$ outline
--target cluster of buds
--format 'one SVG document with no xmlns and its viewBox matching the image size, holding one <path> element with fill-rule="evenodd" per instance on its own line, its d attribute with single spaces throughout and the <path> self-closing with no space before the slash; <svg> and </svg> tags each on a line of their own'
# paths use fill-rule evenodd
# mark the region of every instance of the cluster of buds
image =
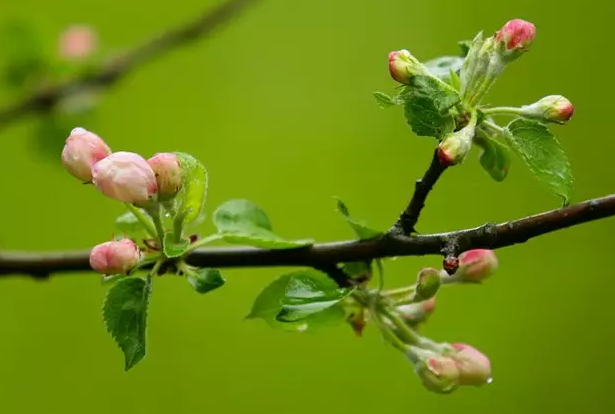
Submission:
<svg viewBox="0 0 615 414">
<path fill-rule="evenodd" d="M 82 128 L 76 128 L 71 131 L 62 152 L 62 163 L 69 173 L 84 183 L 91 183 L 103 194 L 112 199 L 142 207 L 152 206 L 155 202 L 171 200 L 181 189 L 182 179 L 180 162 L 177 156 L 171 153 L 159 153 L 147 160 L 133 152 L 112 152 L 107 144 L 97 135 Z M 92 250 L 90 260 L 91 267 L 97 272 L 108 275 L 129 272 L 139 264 L 141 253 L 135 243 L 127 239 L 100 244 Z"/>
</svg>

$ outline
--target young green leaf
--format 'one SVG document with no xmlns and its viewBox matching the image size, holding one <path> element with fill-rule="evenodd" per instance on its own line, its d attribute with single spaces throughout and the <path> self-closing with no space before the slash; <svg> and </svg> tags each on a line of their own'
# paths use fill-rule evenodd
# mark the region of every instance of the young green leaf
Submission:
<svg viewBox="0 0 615 414">
<path fill-rule="evenodd" d="M 309 316 L 323 311 L 335 305 L 351 293 L 354 288 L 340 288 L 328 276 L 321 272 L 311 269 L 307 269 L 292 273 L 283 297 L 281 301 L 282 305 L 282 310 L 277 314 L 276 319 L 282 322 L 295 322 L 303 319 Z"/>
<path fill-rule="evenodd" d="M 165 233 L 163 244 L 163 249 L 164 253 L 167 258 L 174 258 L 182 256 L 186 251 L 190 244 L 189 240 L 181 240 L 177 242 L 173 233 Z"/>
<path fill-rule="evenodd" d="M 459 72 L 462 66 L 464 59 L 460 57 L 454 56 L 443 56 L 430 60 L 423 64 L 429 71 L 433 75 L 448 83 L 450 83 L 451 72 L 455 73 Z"/>
<path fill-rule="evenodd" d="M 510 166 L 511 159 L 510 156 L 510 151 L 506 145 L 495 139 L 484 136 L 475 142 L 483 149 L 482 150 L 479 160 L 481 166 L 493 179 L 499 182 L 504 180 L 507 176 Z"/>
<path fill-rule="evenodd" d="M 188 224 L 193 223 L 201 215 L 206 199 L 208 181 L 207 172 L 204 166 L 196 159 L 188 154 L 180 152 L 174 152 L 179 161 L 182 172 L 182 187 L 176 197 L 176 211 L 183 219 L 183 223 Z"/>
<path fill-rule="evenodd" d="M 108 292 L 103 308 L 103 317 L 108 330 L 125 355 L 125 370 L 128 370 L 142 360 L 146 351 L 146 322 L 151 286 L 142 278 L 125 278 L 118 281 Z"/>
<path fill-rule="evenodd" d="M 277 320 L 276 317 L 283 308 L 281 301 L 284 298 L 288 284 L 293 276 L 293 273 L 281 276 L 265 288 L 258 296 L 255 301 L 249 314 L 245 319 L 254 319 L 258 318 L 262 319 L 272 328 L 284 331 L 299 332 L 315 332 L 323 328 L 343 322 L 345 319 L 345 312 L 341 305 L 335 305 L 323 311 L 309 316 L 299 321 L 293 322 L 282 322 Z"/>
<path fill-rule="evenodd" d="M 137 236 L 145 233 L 145 231 L 142 224 L 136 217 L 133 213 L 129 211 L 121 215 L 115 220 L 115 224 L 116 228 L 126 235 L 133 236 Z"/>
<path fill-rule="evenodd" d="M 405 101 L 405 115 L 408 123 L 416 134 L 420 136 L 430 136 L 438 138 L 453 131 L 455 127 L 455 122 L 453 117 L 450 113 L 450 109 L 460 101 L 460 96 L 451 86 L 433 77 L 420 75 L 411 78 L 411 83 L 403 97 Z"/>
<path fill-rule="evenodd" d="M 196 270 L 194 274 L 187 276 L 188 281 L 196 292 L 203 294 L 209 292 L 218 288 L 224 285 L 225 281 L 221 274 L 220 270 L 214 269 L 206 269 L 205 268 Z"/>
<path fill-rule="evenodd" d="M 304 247 L 313 244 L 313 240 L 288 240 L 274 234 L 271 224 L 266 214 L 257 206 L 253 203 L 247 200 L 230 200 L 219 207 L 214 213 L 213 221 L 224 240 L 230 243 L 241 244 L 270 249 L 284 249 Z"/>
<path fill-rule="evenodd" d="M 352 228 L 359 239 L 364 240 L 375 238 L 381 236 L 384 232 L 376 230 L 370 228 L 362 221 L 357 220 L 350 216 L 349 211 L 346 205 L 340 198 L 336 198 L 337 200 L 337 208 L 339 212 L 344 218 Z"/>
<path fill-rule="evenodd" d="M 546 126 L 535 121 L 518 118 L 512 121 L 506 128 L 504 136 L 512 149 L 518 154 L 529 167 L 534 175 L 553 192 L 561 197 L 567 205 L 571 196 L 573 179 L 568 159 L 555 136 L 550 132 Z"/>
<path fill-rule="evenodd" d="M 377 104 L 381 109 L 385 109 L 396 104 L 393 99 L 393 98 L 386 94 L 381 92 L 374 92 L 373 95 L 376 100 Z"/>
</svg>

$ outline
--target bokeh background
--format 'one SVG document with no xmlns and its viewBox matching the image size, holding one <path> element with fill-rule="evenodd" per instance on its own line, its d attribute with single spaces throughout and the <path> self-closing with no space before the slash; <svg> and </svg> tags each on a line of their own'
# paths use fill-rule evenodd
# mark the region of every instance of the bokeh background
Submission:
<svg viewBox="0 0 615 414">
<path fill-rule="evenodd" d="M 565 94 L 578 110 L 569 126 L 554 128 L 569 155 L 575 177 L 574 202 L 614 192 L 612 122 L 612 42 L 608 32 L 615 10 L 615 3 L 550 0 L 487 1 L 335 0 L 264 0 L 209 39 L 174 52 L 133 73 L 105 95 L 95 115 L 79 122 L 103 137 L 116 150 L 131 150 L 147 156 L 161 150 L 189 151 L 205 163 L 210 173 L 209 212 L 228 198 L 249 198 L 267 210 L 280 234 L 290 237 L 310 236 L 324 242 L 353 236 L 335 212 L 332 196 L 342 196 L 353 212 L 376 228 L 387 229 L 411 195 L 414 180 L 426 169 L 435 141 L 412 135 L 399 108 L 378 109 L 371 91 L 394 92 L 395 83 L 387 75 L 387 52 L 405 47 L 422 59 L 457 53 L 456 43 L 484 29 L 489 34 L 515 16 L 533 21 L 539 32 L 533 50 L 507 70 L 488 97 L 492 103 L 520 105 L 550 94 Z M 344 325 L 315 335 L 274 332 L 263 321 L 242 321 L 259 291 L 287 268 L 226 270 L 227 286 L 201 297 L 180 278 L 157 278 L 149 319 L 149 351 L 145 361 L 128 373 L 123 372 L 123 357 L 101 323 L 100 308 L 106 289 L 95 274 L 54 275 L 47 283 L 18 277 L 0 280 L 0 413 L 337 413 L 551 413 L 562 412 L 609 413 L 615 410 L 611 381 L 615 360 L 611 358 L 613 270 L 615 219 L 583 225 L 498 251 L 502 268 L 486 285 L 449 288 L 439 294 L 438 309 L 424 330 L 432 339 L 471 343 L 492 358 L 494 383 L 481 389 L 461 389 L 449 396 L 437 396 L 423 389 L 409 364 L 370 328 L 360 340 Z M 85 248 L 111 238 L 113 220 L 123 208 L 76 182 L 60 167 L 58 145 L 40 139 L 41 121 L 31 118 L 2 129 L 0 249 L 45 250 Z M 91 23 L 109 51 L 127 48 L 214 5 L 210 1 L 178 0 L 172 2 L 79 0 L 8 0 L 3 2 L 1 18 L 25 20 L 39 30 L 49 51 L 54 49 L 58 34 L 72 23 Z M 517 158 L 505 183 L 495 183 L 479 168 L 476 150 L 465 164 L 446 173 L 429 200 L 418 231 L 443 231 L 510 219 L 557 207 L 560 202 L 542 187 Z M 392 286 L 411 282 L 422 265 L 439 266 L 438 257 L 398 259 L 387 264 L 387 283 Z M 0 103 L 9 103 L 16 94 L 0 89 Z"/>
</svg>

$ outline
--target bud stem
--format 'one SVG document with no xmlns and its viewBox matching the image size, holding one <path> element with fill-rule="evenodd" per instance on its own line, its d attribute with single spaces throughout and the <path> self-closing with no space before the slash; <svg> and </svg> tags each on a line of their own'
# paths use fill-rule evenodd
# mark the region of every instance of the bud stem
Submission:
<svg viewBox="0 0 615 414">
<path fill-rule="evenodd" d="M 155 203 L 152 205 L 147 207 L 148 212 L 152 218 L 157 236 L 161 247 L 163 246 L 165 232 L 164 225 L 162 221 L 161 210 L 161 206 L 159 203 Z"/>
<path fill-rule="evenodd" d="M 397 315 L 386 306 L 381 305 L 379 308 L 380 313 L 390 320 L 403 336 L 405 342 L 410 345 L 415 345 L 421 348 L 432 350 L 436 352 L 441 352 L 442 348 L 440 345 L 430 340 L 419 335 L 411 328 Z"/>
<path fill-rule="evenodd" d="M 125 203 L 127 208 L 137 219 L 142 224 L 144 228 L 147 232 L 152 238 L 156 238 L 157 234 L 156 229 L 152 221 L 141 209 L 137 207 L 130 203 Z"/>
<path fill-rule="evenodd" d="M 486 108 L 481 111 L 486 115 L 504 115 L 521 116 L 522 114 L 522 109 L 517 107 L 494 107 L 490 108 Z"/>
<path fill-rule="evenodd" d="M 503 128 L 496 124 L 490 121 L 484 120 L 482 123 L 482 125 L 484 125 L 501 134 L 504 133 L 504 128 Z"/>
</svg>

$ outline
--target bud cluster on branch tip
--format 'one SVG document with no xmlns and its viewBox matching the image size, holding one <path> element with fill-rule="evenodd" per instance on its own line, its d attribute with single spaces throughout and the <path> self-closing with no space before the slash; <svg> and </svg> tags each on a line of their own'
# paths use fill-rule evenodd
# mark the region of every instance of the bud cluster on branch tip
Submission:
<svg viewBox="0 0 615 414">
<path fill-rule="evenodd" d="M 498 260 L 494 251 L 486 249 L 474 249 L 462 253 L 459 257 L 459 267 L 454 277 L 459 279 L 460 281 L 472 283 L 479 283 L 489 277 L 497 270 L 498 264 Z"/>
<path fill-rule="evenodd" d="M 179 160 L 177 156 L 171 153 L 157 153 L 147 161 L 155 174 L 158 190 L 158 196 L 161 201 L 165 201 L 172 198 L 177 194 L 181 187 L 182 181 L 182 174 Z"/>
<path fill-rule="evenodd" d="M 441 284 L 441 279 L 439 274 L 439 270 L 434 268 L 425 268 L 420 271 L 417 279 L 416 288 L 416 300 L 425 300 L 430 298 L 434 296 L 437 292 Z"/>
<path fill-rule="evenodd" d="M 97 272 L 106 275 L 123 274 L 127 274 L 136 267 L 138 266 L 141 257 L 141 253 L 138 246 L 131 239 L 125 238 L 117 241 L 112 241 L 97 245 L 92 250 L 90 254 L 89 262 L 92 269 Z"/>
<path fill-rule="evenodd" d="M 459 384 L 464 385 L 481 386 L 487 384 L 491 381 L 491 365 L 489 359 L 483 354 L 475 348 L 465 344 L 452 344 L 452 348 L 456 351 L 449 357 L 455 361 L 459 374 Z"/>
<path fill-rule="evenodd" d="M 461 163 L 467 156 L 471 148 L 473 138 L 475 134 L 476 123 L 477 121 L 475 112 L 473 113 L 467 126 L 458 131 L 446 135 L 438 145 L 437 154 L 439 160 L 442 165 L 451 166 Z"/>
<path fill-rule="evenodd" d="M 87 58 L 92 54 L 96 47 L 96 34 L 89 26 L 83 25 L 75 25 L 69 27 L 60 35 L 58 43 L 58 53 L 60 57 L 69 60 L 79 60 Z"/>
<path fill-rule="evenodd" d="M 120 201 L 139 205 L 143 205 L 150 201 L 157 191 L 157 182 L 154 172 L 146 160 L 137 154 L 129 152 L 116 152 L 96 163 L 92 168 L 93 183 L 103 194 L 110 198 Z"/>
<path fill-rule="evenodd" d="M 563 124 L 570 120 L 574 113 L 574 108 L 571 102 L 566 98 L 560 95 L 549 95 L 530 105 L 526 105 L 521 108 L 521 115 L 527 118 L 535 119 L 544 122 L 550 122 Z"/>
<path fill-rule="evenodd" d="M 405 85 L 409 84 L 410 80 L 413 76 L 429 74 L 428 70 L 407 50 L 403 49 L 398 51 L 389 52 L 389 71 L 392 78 L 396 81 Z"/>
<path fill-rule="evenodd" d="M 83 182 L 91 182 L 93 177 L 91 170 L 94 164 L 103 159 L 111 154 L 111 150 L 103 140 L 95 134 L 82 128 L 74 128 L 67 139 L 62 152 L 62 162 L 67 171 L 72 175 Z"/>
</svg>

